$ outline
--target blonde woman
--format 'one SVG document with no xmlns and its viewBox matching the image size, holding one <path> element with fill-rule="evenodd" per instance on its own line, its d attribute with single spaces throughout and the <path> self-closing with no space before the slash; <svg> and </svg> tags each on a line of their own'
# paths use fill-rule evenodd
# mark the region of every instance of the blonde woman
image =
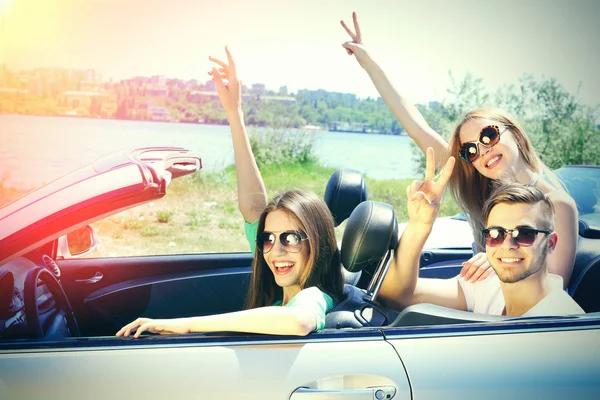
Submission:
<svg viewBox="0 0 600 400">
<path fill-rule="evenodd" d="M 562 277 L 564 288 L 568 285 L 574 264 L 578 232 L 578 215 L 575 203 L 548 167 L 539 159 L 526 134 L 517 122 L 503 110 L 496 108 L 487 108 L 471 111 L 461 120 L 454 131 L 449 143 L 429 126 L 418 110 L 391 82 L 364 45 L 356 14 L 353 13 L 354 31 L 341 21 L 343 27 L 352 39 L 342 45 L 350 55 L 354 55 L 359 63 L 368 74 L 383 99 L 408 134 L 425 154 L 427 147 L 433 148 L 436 154 L 444 154 L 437 166 L 443 165 L 448 156 L 459 156 L 458 161 L 450 180 L 450 189 L 454 198 L 465 214 L 474 232 L 476 255 L 462 265 L 461 276 L 466 280 L 473 281 L 486 279 L 493 271 L 484 252 L 484 243 L 481 232 L 485 225 L 482 216 L 483 205 L 490 195 L 493 182 L 499 179 L 510 180 L 534 186 L 543 192 L 554 204 L 556 215 L 556 232 L 561 239 L 553 253 L 548 255 L 548 271 Z"/>
</svg>

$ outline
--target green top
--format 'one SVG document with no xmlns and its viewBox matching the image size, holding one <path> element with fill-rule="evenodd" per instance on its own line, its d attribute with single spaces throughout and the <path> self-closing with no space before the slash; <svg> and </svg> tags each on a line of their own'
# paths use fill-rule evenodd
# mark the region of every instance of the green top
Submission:
<svg viewBox="0 0 600 400">
<path fill-rule="evenodd" d="M 320 330 L 324 328 L 325 324 L 325 316 L 334 306 L 334 302 L 330 295 L 323 292 L 317 287 L 311 287 L 302 290 L 285 305 L 287 307 L 303 307 L 311 311 L 315 318 L 316 326 L 316 330 Z M 256 248 L 256 241 L 258 226 L 258 220 L 252 223 L 244 222 L 245 234 L 250 246 L 252 252 L 254 255 Z M 282 306 L 282 300 L 278 300 L 272 306 Z"/>
<path fill-rule="evenodd" d="M 313 315 L 315 317 L 316 327 L 315 331 L 322 330 L 325 326 L 325 319 L 326 315 L 334 306 L 334 301 L 329 295 L 323 292 L 317 287 L 313 286 L 302 290 L 291 299 L 284 307 L 302 307 L 310 311 Z M 281 306 L 283 301 L 279 300 L 272 304 L 275 306 Z"/>
<path fill-rule="evenodd" d="M 250 245 L 250 247 L 252 254 L 254 254 L 256 249 L 256 242 L 258 226 L 258 220 L 254 221 L 256 222 L 250 223 L 244 221 L 244 225 L 245 233 L 247 239 Z"/>
</svg>

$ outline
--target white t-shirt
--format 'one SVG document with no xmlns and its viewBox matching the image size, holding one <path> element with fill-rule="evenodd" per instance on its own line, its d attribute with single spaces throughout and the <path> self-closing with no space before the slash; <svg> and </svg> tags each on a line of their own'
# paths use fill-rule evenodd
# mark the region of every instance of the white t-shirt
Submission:
<svg viewBox="0 0 600 400">
<path fill-rule="evenodd" d="M 496 274 L 491 274 L 487 279 L 473 283 L 466 281 L 459 275 L 458 280 L 466 298 L 467 310 L 472 312 L 493 315 L 502 315 L 505 307 L 505 302 L 499 279 Z M 551 290 L 544 298 L 522 316 L 555 316 L 575 314 L 584 314 L 583 310 L 563 289 L 563 281 L 561 276 L 553 274 L 549 274 Z"/>
</svg>

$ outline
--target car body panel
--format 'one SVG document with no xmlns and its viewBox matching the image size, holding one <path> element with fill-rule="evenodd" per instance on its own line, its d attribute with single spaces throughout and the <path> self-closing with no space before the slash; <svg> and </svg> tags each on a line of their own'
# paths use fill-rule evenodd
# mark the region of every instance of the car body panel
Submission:
<svg viewBox="0 0 600 400">
<path fill-rule="evenodd" d="M 106 338 L 104 342 L 113 342 L 113 346 L 33 350 L 26 353 L 0 350 L 0 380 L 3 384 L 2 392 L 10 398 L 121 398 L 133 395 L 140 398 L 195 398 L 286 399 L 299 387 L 308 387 L 312 389 L 349 391 L 383 385 L 395 387 L 398 391 L 394 399 L 411 399 L 406 373 L 393 347 L 386 343 L 379 331 L 361 336 L 340 334 L 338 339 L 319 339 L 320 335 L 302 339 L 270 338 L 261 344 L 259 336 L 247 341 L 242 337 L 229 338 L 237 341 L 226 345 L 199 337 L 192 340 L 188 337 L 183 341 L 158 337 L 148 341 L 138 340 L 135 346 L 123 345 L 120 338 Z"/>
<path fill-rule="evenodd" d="M 569 326 L 568 322 L 560 326 L 545 326 L 541 320 L 515 330 L 513 325 L 502 329 L 502 323 L 496 324 L 496 331 L 483 328 L 478 332 L 472 328 L 456 327 L 445 332 L 438 332 L 432 336 L 415 337 L 400 329 L 385 330 L 386 336 L 398 352 L 409 374 L 414 398 L 425 399 L 531 399 L 535 398 L 554 399 L 596 399 L 600 390 L 600 333 L 597 319 L 588 326 Z"/>
</svg>

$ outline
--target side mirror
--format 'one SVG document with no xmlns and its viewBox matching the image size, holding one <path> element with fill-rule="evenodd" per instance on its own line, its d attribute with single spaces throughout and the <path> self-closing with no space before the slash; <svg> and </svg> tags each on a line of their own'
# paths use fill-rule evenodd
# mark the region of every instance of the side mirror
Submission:
<svg viewBox="0 0 600 400">
<path fill-rule="evenodd" d="M 90 253 L 97 247 L 98 243 L 94 228 L 90 225 L 80 228 L 58 238 L 57 259 L 61 259 L 80 258 Z"/>
</svg>

